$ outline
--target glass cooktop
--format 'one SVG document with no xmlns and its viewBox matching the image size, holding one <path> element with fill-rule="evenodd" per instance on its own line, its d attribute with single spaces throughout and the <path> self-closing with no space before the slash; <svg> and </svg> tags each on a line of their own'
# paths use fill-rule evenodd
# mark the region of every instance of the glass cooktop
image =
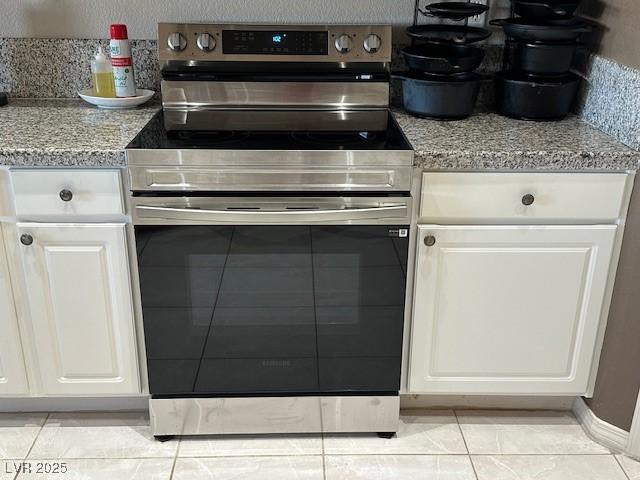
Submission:
<svg viewBox="0 0 640 480">
<path fill-rule="evenodd" d="M 291 131 L 207 130 L 185 130 L 169 131 L 165 130 L 164 113 L 161 111 L 146 125 L 127 147 L 127 149 L 173 149 L 177 150 L 194 149 L 265 150 L 411 150 L 411 147 L 393 118 L 388 113 L 387 129 L 382 131 Z"/>
</svg>

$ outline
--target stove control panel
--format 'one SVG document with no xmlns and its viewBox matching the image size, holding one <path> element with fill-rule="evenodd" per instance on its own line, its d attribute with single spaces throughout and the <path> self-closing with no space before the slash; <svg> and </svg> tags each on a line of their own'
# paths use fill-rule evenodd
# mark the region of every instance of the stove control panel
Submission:
<svg viewBox="0 0 640 480">
<path fill-rule="evenodd" d="M 260 31 L 252 30 L 222 30 L 222 36 L 223 54 L 254 55 L 328 55 L 327 40 L 327 32 L 317 31 L 271 30 Z"/>
<path fill-rule="evenodd" d="M 159 35 L 159 52 L 161 61 L 219 61 L 342 62 L 391 62 L 392 38 L 391 26 L 348 26 L 290 25 L 282 26 L 248 25 L 170 24 L 161 22 L 158 29 Z"/>
</svg>

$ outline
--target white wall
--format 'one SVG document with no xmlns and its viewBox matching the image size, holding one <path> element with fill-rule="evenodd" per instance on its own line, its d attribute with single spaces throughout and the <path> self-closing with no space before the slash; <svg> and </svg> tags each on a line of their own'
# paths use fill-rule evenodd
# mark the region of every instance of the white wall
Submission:
<svg viewBox="0 0 640 480">
<path fill-rule="evenodd" d="M 130 38 L 151 39 L 157 38 L 157 23 L 163 21 L 174 22 L 203 22 L 294 23 L 357 23 L 361 24 L 376 23 L 405 25 L 412 22 L 414 0 L 0 0 L 0 37 L 83 38 L 107 38 L 109 24 L 121 22 L 128 25 Z"/>
</svg>

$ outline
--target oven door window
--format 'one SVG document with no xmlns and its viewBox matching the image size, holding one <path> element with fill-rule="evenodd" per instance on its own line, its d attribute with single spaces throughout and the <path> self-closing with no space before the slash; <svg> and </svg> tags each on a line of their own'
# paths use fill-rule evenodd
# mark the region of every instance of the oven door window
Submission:
<svg viewBox="0 0 640 480">
<path fill-rule="evenodd" d="M 357 392 L 397 392 L 399 388 L 408 242 L 407 226 L 340 226 L 136 226 L 136 233 L 150 389 L 153 396 L 180 395 L 291 394 Z"/>
</svg>

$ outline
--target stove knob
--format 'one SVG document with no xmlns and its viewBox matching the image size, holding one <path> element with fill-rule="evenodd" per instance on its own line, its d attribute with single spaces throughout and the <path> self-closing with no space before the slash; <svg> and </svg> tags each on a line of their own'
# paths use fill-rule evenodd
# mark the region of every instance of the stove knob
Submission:
<svg viewBox="0 0 640 480">
<path fill-rule="evenodd" d="M 170 34 L 167 41 L 168 46 L 172 51 L 177 52 L 183 51 L 187 45 L 187 40 L 182 34 L 178 32 L 173 32 L 175 33 Z"/>
<path fill-rule="evenodd" d="M 352 46 L 352 40 L 347 34 L 343 34 L 336 38 L 335 43 L 335 47 L 338 52 L 343 53 L 347 53 L 351 50 Z"/>
<path fill-rule="evenodd" d="M 197 39 L 197 45 L 200 50 L 204 52 L 209 52 L 213 51 L 216 47 L 216 41 L 214 37 L 208 33 L 204 33 L 199 35 Z"/>
<path fill-rule="evenodd" d="M 365 51 L 372 54 L 376 53 L 380 50 L 382 42 L 381 38 L 375 34 L 370 34 L 365 38 L 364 43 L 364 47 Z"/>
</svg>

